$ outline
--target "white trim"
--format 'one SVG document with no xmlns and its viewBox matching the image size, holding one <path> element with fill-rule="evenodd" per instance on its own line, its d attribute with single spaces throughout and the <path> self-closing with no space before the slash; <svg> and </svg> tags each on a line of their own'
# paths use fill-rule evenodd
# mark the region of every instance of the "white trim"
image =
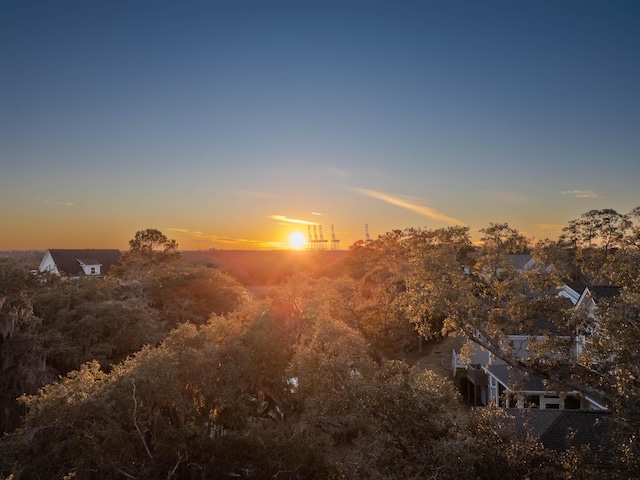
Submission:
<svg viewBox="0 0 640 480">
<path fill-rule="evenodd" d="M 572 303 L 575 307 L 579 300 L 580 300 L 581 294 L 576 291 L 572 288 L 565 284 L 558 288 L 559 291 L 558 296 L 568 298 Z"/>
<path fill-rule="evenodd" d="M 602 410 L 609 411 L 609 409 L 598 402 L 597 402 L 590 397 L 585 395 L 583 395 L 584 399 L 591 404 Z"/>
</svg>

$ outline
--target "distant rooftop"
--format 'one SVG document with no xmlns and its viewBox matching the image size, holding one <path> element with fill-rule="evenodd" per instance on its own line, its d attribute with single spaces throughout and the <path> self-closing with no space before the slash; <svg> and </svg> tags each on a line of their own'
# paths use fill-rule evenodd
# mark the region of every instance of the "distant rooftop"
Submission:
<svg viewBox="0 0 640 480">
<path fill-rule="evenodd" d="M 104 275 L 108 274 L 112 266 L 119 264 L 121 253 L 119 249 L 50 249 L 48 250 L 60 273 L 69 276 L 76 276 L 83 275 L 81 264 L 87 266 L 101 266 L 100 274 Z"/>
<path fill-rule="evenodd" d="M 519 271 L 525 270 L 526 268 L 531 266 L 530 263 L 533 259 L 532 255 L 528 254 L 508 254 L 506 256 L 512 264 L 515 269 Z"/>
</svg>

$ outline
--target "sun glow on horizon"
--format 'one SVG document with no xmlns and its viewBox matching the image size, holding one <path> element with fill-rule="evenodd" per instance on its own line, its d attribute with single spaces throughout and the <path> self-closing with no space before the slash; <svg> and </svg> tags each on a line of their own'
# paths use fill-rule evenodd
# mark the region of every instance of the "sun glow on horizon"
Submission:
<svg viewBox="0 0 640 480">
<path fill-rule="evenodd" d="M 292 233 L 289 237 L 289 244 L 292 249 L 297 249 L 297 250 L 301 249 L 306 245 L 307 241 L 306 236 L 302 233 L 297 231 Z"/>
</svg>

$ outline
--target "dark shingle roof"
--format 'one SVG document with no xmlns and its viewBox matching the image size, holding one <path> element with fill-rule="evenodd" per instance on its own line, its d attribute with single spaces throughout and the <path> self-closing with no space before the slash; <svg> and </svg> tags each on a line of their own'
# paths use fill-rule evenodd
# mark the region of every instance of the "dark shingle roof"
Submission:
<svg viewBox="0 0 640 480">
<path fill-rule="evenodd" d="M 600 456 L 599 462 L 610 463 L 616 447 L 614 425 L 612 414 L 606 411 L 576 410 L 546 410 L 532 409 L 528 410 L 508 409 L 508 413 L 513 416 L 515 424 L 526 426 L 531 434 L 537 438 L 545 447 L 559 452 L 563 452 L 572 447 L 578 447 L 589 446 L 593 453 Z"/>
<path fill-rule="evenodd" d="M 98 265 L 102 265 L 98 260 L 91 258 L 78 258 L 77 261 L 82 265 L 89 266 Z"/>
<path fill-rule="evenodd" d="M 89 261 L 89 265 L 101 265 L 101 274 L 108 274 L 111 266 L 118 264 L 121 254 L 120 250 L 114 249 L 50 249 L 49 251 L 60 273 L 70 276 L 75 276 L 82 275 L 83 271 L 79 263 L 80 259 L 84 262 Z"/>
<path fill-rule="evenodd" d="M 591 294 L 596 301 L 599 299 L 612 298 L 620 295 L 621 288 L 617 286 L 612 286 L 599 285 L 595 286 L 589 287 Z"/>
</svg>

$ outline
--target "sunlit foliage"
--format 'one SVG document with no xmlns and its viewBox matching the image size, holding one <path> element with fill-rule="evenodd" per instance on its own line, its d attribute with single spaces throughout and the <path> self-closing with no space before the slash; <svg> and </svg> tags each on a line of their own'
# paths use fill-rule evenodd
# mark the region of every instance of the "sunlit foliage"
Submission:
<svg viewBox="0 0 640 480">
<path fill-rule="evenodd" d="M 350 250 L 343 275 L 296 274 L 268 290 L 265 300 L 253 300 L 235 280 L 213 267 L 186 263 L 175 256 L 177 245 L 157 231 L 142 231 L 132 242 L 130 255 L 114 277 L 70 282 L 33 275 L 15 264 L 0 262 L 0 349 L 3 412 L 12 411 L 13 420 L 3 416 L 3 427 L 11 432 L 0 439 L 0 478 L 166 478 L 390 479 L 631 478 L 639 471 L 640 375 L 637 359 L 640 304 L 637 267 L 640 263 L 638 209 L 625 216 L 611 211 L 593 211 L 570 223 L 562 240 L 528 245 L 521 233 L 505 224 L 491 224 L 482 231 L 482 245 L 473 247 L 468 228 L 396 230 Z M 462 404 L 452 381 L 397 359 L 424 339 L 434 339 L 461 332 L 517 368 L 543 376 L 555 389 L 577 389 L 609 405 L 617 429 L 617 455 L 606 471 L 591 463 L 590 451 L 573 449 L 560 454 L 546 450 L 528 428 L 518 429 L 507 412 L 495 408 L 469 412 Z M 580 309 L 556 295 L 559 284 L 577 280 L 618 288 L 620 294 Z M 543 338 L 524 358 L 511 350 L 504 337 L 517 330 L 533 332 Z M 525 273 L 516 270 L 508 255 L 532 252 L 536 262 Z M 574 355 L 576 339 L 584 339 L 580 355 Z M 537 330 L 539 318 L 545 318 L 546 331 Z M 13 421 L 25 411 L 24 424 Z M 24 392 L 19 405 L 11 402 Z"/>
</svg>

